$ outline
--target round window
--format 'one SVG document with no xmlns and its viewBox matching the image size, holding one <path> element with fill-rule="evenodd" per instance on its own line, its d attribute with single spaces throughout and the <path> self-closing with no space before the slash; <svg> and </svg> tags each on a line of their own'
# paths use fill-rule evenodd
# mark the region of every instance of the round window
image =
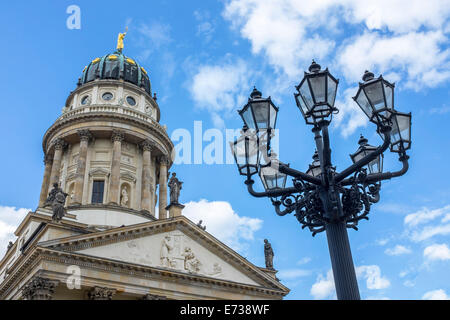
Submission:
<svg viewBox="0 0 450 320">
<path fill-rule="evenodd" d="M 126 98 L 128 104 L 132 106 L 135 106 L 136 105 L 136 101 L 133 97 L 129 96 Z"/>
<path fill-rule="evenodd" d="M 84 105 L 88 104 L 89 100 L 89 96 L 84 96 L 81 101 L 81 104 Z"/>
<path fill-rule="evenodd" d="M 102 95 L 102 99 L 106 101 L 109 101 L 113 99 L 113 94 L 109 92 L 107 92 Z"/>
</svg>

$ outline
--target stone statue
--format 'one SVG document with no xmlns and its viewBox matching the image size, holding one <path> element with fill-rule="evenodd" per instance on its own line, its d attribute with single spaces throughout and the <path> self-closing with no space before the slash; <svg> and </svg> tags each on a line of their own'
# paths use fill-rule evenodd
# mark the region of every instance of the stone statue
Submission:
<svg viewBox="0 0 450 320">
<path fill-rule="evenodd" d="M 124 33 L 119 33 L 117 43 L 117 50 L 121 53 L 124 47 L 124 43 L 123 41 L 125 37 L 128 30 L 128 28 L 127 26 Z"/>
<path fill-rule="evenodd" d="M 161 266 L 166 267 L 170 267 L 170 253 L 173 248 L 171 244 L 170 243 L 171 237 L 169 236 L 165 236 L 165 238 L 163 239 L 161 248 L 160 257 Z"/>
<path fill-rule="evenodd" d="M 190 247 L 185 247 L 185 249 L 182 255 L 185 258 L 184 263 L 184 269 L 192 273 L 199 272 L 200 270 L 200 262 L 195 256 Z"/>
<path fill-rule="evenodd" d="M 9 241 L 7 248 L 7 251 L 9 251 L 13 245 L 14 245 L 12 241 Z"/>
<path fill-rule="evenodd" d="M 266 268 L 269 269 L 274 270 L 273 265 L 273 260 L 274 254 L 271 245 L 267 239 L 264 239 L 264 248 L 265 260 Z"/>
<path fill-rule="evenodd" d="M 179 201 L 180 191 L 182 188 L 182 186 L 183 182 L 179 181 L 177 177 L 176 178 L 176 173 L 172 173 L 172 175 L 168 183 L 168 185 L 170 189 L 170 204 L 179 204 Z"/>
<path fill-rule="evenodd" d="M 63 218 L 66 213 L 65 204 L 67 195 L 69 194 L 63 192 L 62 189 L 59 189 L 56 194 L 52 204 L 53 215 L 52 218 L 53 221 L 58 222 Z"/>
<path fill-rule="evenodd" d="M 58 192 L 62 192 L 62 189 L 60 188 L 58 183 L 54 183 L 53 186 L 53 188 L 49 193 L 48 197 L 45 202 L 44 206 L 52 206 L 55 199 L 55 197 Z"/>
<path fill-rule="evenodd" d="M 203 230 L 206 230 L 206 226 L 202 226 L 202 220 L 200 220 L 197 224 L 197 226 Z"/>
<path fill-rule="evenodd" d="M 129 201 L 127 189 L 125 186 L 122 188 L 121 195 L 122 193 L 121 202 L 121 206 L 122 206 L 126 207 L 128 204 L 128 199 Z"/>
</svg>

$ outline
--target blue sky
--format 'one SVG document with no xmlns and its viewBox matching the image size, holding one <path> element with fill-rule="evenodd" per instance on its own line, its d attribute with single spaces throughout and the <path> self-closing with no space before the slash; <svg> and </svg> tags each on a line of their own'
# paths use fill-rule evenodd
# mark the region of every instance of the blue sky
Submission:
<svg viewBox="0 0 450 320">
<path fill-rule="evenodd" d="M 405 176 L 383 183 L 380 202 L 372 207 L 369 221 L 360 222 L 359 231 L 348 230 L 362 297 L 366 299 L 397 299 L 450 298 L 450 278 L 448 274 L 450 259 L 450 192 L 448 164 L 450 135 L 448 128 L 450 117 L 449 89 L 450 85 L 450 2 L 437 0 L 425 1 L 314 1 L 291 0 L 269 1 L 238 0 L 210 1 L 62 1 L 16 2 L 5 5 L 0 14 L 2 37 L 0 90 L 2 98 L 0 113 L 2 179 L 0 183 L 0 238 L 2 251 L 27 209 L 36 209 L 43 175 L 42 135 L 60 114 L 66 98 L 73 89 L 85 65 L 95 58 L 114 51 L 118 34 L 128 26 L 124 54 L 135 58 L 147 69 L 161 109 L 161 124 L 167 124 L 169 135 L 177 129 L 186 129 L 194 136 L 194 121 L 201 121 L 204 132 L 209 129 L 235 129 L 243 126 L 236 111 L 242 107 L 255 84 L 265 96 L 271 96 L 280 110 L 278 117 L 280 159 L 298 170 L 306 170 L 314 150 L 314 140 L 310 128 L 305 125 L 292 94 L 313 58 L 340 80 L 336 105 L 341 111 L 333 120 L 331 131 L 332 157 L 339 171 L 350 164 L 349 154 L 356 150 L 359 134 L 364 134 L 374 146 L 381 143 L 373 125 L 368 123 L 351 98 L 357 92 L 357 84 L 366 68 L 396 84 L 395 105 L 398 110 L 413 113 L 412 142 L 410 169 Z M 188 204 L 185 214 L 193 219 L 204 219 L 208 231 L 232 246 L 256 265 L 264 266 L 263 239 L 268 238 L 275 251 L 274 267 L 279 270 L 278 276 L 291 290 L 288 299 L 335 299 L 325 234 L 319 234 L 314 238 L 291 216 L 277 217 L 269 200 L 252 198 L 233 164 L 192 164 L 180 163 L 172 168 L 184 183 L 181 200 Z M 81 11 L 81 29 L 67 29 L 67 7 L 77 5 Z M 384 169 L 394 171 L 401 167 L 395 155 L 386 152 Z"/>
</svg>

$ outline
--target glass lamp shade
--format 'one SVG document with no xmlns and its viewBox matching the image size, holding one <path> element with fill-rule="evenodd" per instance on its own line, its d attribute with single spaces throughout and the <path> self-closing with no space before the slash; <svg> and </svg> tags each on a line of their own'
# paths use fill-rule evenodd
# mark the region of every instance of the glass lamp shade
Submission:
<svg viewBox="0 0 450 320">
<path fill-rule="evenodd" d="M 275 129 L 277 117 L 278 108 L 272 102 L 270 97 L 265 99 L 261 98 L 261 92 L 254 88 L 247 103 L 242 110 L 238 111 L 244 122 L 248 128 L 258 130 L 256 131 L 264 130 L 268 130 Z"/>
<path fill-rule="evenodd" d="M 375 151 L 378 148 L 368 144 L 368 140 L 362 136 L 361 137 L 359 141 L 358 140 L 359 147 L 357 151 L 353 154 L 350 155 L 351 159 L 352 159 L 353 163 L 355 163 L 362 159 L 366 156 Z M 383 169 L 383 154 L 382 154 L 378 156 L 367 165 L 368 170 L 370 174 L 375 173 L 382 173 Z"/>
<path fill-rule="evenodd" d="M 313 158 L 313 160 L 312 164 L 309 165 L 309 169 L 306 172 L 306 174 L 316 177 L 320 176 L 322 172 L 321 168 L 321 164 L 319 158 L 319 156 L 317 150 L 316 150 L 312 158 Z"/>
<path fill-rule="evenodd" d="M 355 97 L 352 97 L 366 115 L 370 121 L 378 125 L 386 123 L 390 117 L 394 107 L 394 84 L 392 84 L 387 81 L 381 76 L 375 80 L 373 73 L 366 71 L 363 77 L 364 83 L 360 83 L 358 91 Z"/>
<path fill-rule="evenodd" d="M 250 177 L 258 172 L 259 158 L 258 142 L 258 138 L 255 132 L 244 127 L 242 131 L 242 135 L 237 140 L 232 143 L 230 141 L 230 147 L 239 171 L 239 174 L 245 176 Z"/>
<path fill-rule="evenodd" d="M 329 73 L 328 69 L 320 70 L 321 66 L 313 61 L 309 69 L 310 72 L 305 72 L 305 76 L 296 88 L 298 93 L 294 94 L 298 108 L 299 108 L 307 124 L 313 124 L 321 120 L 326 119 L 331 116 L 334 109 L 334 105 L 337 91 L 338 81 Z"/>
<path fill-rule="evenodd" d="M 276 159 L 276 154 L 272 154 L 271 159 L 269 163 L 265 165 L 261 165 L 259 173 L 261 181 L 266 191 L 281 189 L 285 188 L 286 183 L 287 175 L 279 171 L 279 165 L 280 163 L 278 159 Z"/>
<path fill-rule="evenodd" d="M 391 120 L 392 124 L 391 135 L 391 143 L 390 148 L 392 152 L 401 153 L 411 148 L 411 113 L 403 113 L 396 111 L 392 115 Z"/>
</svg>

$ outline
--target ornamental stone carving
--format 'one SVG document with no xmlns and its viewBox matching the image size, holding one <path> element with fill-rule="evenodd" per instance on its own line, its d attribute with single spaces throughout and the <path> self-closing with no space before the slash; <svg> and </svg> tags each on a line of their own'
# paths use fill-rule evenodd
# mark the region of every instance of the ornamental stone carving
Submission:
<svg viewBox="0 0 450 320">
<path fill-rule="evenodd" d="M 158 159 L 159 163 L 166 166 L 170 165 L 170 160 L 167 156 L 163 155 L 165 156 L 159 156 Z"/>
<path fill-rule="evenodd" d="M 147 140 L 142 141 L 140 145 L 143 150 L 145 151 L 149 151 L 151 152 L 155 150 L 156 148 L 156 143 L 151 140 L 147 139 Z"/>
<path fill-rule="evenodd" d="M 170 267 L 171 265 L 171 259 L 173 247 L 171 243 L 171 237 L 166 235 L 162 242 L 161 246 L 160 257 L 160 263 L 162 267 Z"/>
<path fill-rule="evenodd" d="M 35 277 L 27 284 L 25 286 L 22 291 L 22 295 L 25 300 L 51 300 L 54 292 L 55 287 L 57 286 L 58 282 L 57 280 L 52 280 L 40 277 Z"/>
<path fill-rule="evenodd" d="M 269 269 L 274 270 L 273 265 L 273 261 L 274 253 L 272 248 L 271 245 L 267 239 L 264 239 L 264 248 L 265 260 L 266 268 Z"/>
<path fill-rule="evenodd" d="M 81 141 L 89 141 L 93 137 L 90 131 L 88 130 L 84 129 L 82 130 L 78 130 L 77 132 L 79 136 Z"/>
<path fill-rule="evenodd" d="M 142 300 L 168 300 L 167 297 L 159 295 L 149 294 L 147 294 L 142 297 Z"/>
<path fill-rule="evenodd" d="M 184 251 L 182 254 L 185 260 L 184 261 L 184 269 L 187 271 L 191 273 L 199 273 L 201 264 L 199 260 L 192 251 L 190 247 L 185 247 Z"/>
<path fill-rule="evenodd" d="M 55 150 L 61 150 L 67 146 L 68 145 L 64 140 L 64 139 L 59 138 L 54 141 L 54 146 Z"/>
<path fill-rule="evenodd" d="M 170 204 L 179 204 L 179 200 L 180 192 L 181 191 L 183 182 L 179 180 L 176 176 L 176 173 L 172 173 L 172 175 L 168 183 L 168 185 L 170 189 Z"/>
<path fill-rule="evenodd" d="M 125 136 L 124 137 L 124 132 L 119 130 L 113 130 L 111 139 L 112 139 L 113 143 L 114 141 L 118 141 L 122 142 L 124 140 Z"/>
<path fill-rule="evenodd" d="M 89 300 L 112 300 L 113 295 L 115 295 L 116 291 L 116 289 L 107 288 L 105 287 L 101 287 L 95 286 L 88 292 L 88 296 Z"/>
</svg>

